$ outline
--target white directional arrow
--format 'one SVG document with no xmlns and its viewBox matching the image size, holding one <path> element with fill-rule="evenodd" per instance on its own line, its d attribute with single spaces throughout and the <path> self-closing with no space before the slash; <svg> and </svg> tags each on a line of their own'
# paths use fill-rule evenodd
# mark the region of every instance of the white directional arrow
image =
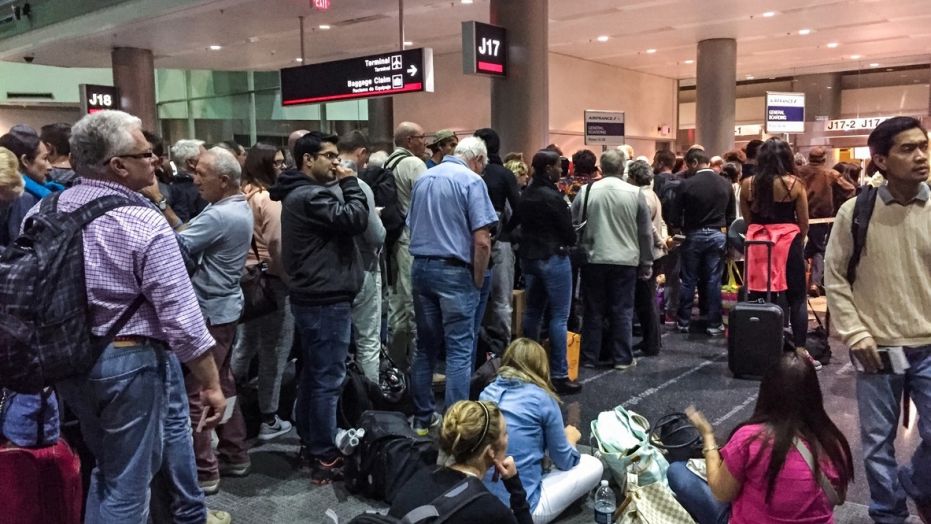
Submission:
<svg viewBox="0 0 931 524">
<path fill-rule="evenodd" d="M 410 68 L 407 71 L 407 73 L 411 76 L 417 75 L 416 74 L 418 70 L 414 64 L 411 64 Z"/>
</svg>

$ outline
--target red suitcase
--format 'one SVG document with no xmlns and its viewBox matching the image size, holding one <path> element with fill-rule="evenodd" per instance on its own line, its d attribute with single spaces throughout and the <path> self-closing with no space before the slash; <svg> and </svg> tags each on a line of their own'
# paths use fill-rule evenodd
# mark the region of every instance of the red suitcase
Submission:
<svg viewBox="0 0 931 524">
<path fill-rule="evenodd" d="M 21 448 L 8 443 L 0 446 L 0 524 L 45 524 L 49 523 L 80 524 L 83 494 L 79 458 L 62 438 L 54 445 L 38 448 Z"/>
</svg>

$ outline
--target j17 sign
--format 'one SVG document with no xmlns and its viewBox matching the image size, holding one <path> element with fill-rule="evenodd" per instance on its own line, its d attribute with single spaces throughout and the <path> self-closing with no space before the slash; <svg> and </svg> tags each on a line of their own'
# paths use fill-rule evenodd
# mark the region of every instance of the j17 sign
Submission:
<svg viewBox="0 0 931 524">
<path fill-rule="evenodd" d="M 462 22 L 463 71 L 467 74 L 483 74 L 503 77 L 507 76 L 507 47 L 506 32 L 504 28 L 473 21 Z"/>
</svg>

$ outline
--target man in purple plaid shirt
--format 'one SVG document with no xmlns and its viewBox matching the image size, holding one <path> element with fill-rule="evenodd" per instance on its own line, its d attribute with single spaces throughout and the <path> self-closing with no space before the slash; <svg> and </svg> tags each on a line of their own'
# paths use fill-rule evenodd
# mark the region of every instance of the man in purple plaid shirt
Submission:
<svg viewBox="0 0 931 524">
<path fill-rule="evenodd" d="M 180 360 L 202 385 L 201 402 L 209 407 L 204 426 L 209 428 L 217 424 L 225 409 L 226 401 L 220 387 L 217 369 L 209 350 L 216 343 L 209 334 L 181 256 L 175 235 L 163 216 L 136 192 L 154 183 L 154 157 L 137 117 L 118 111 L 102 111 L 84 117 L 73 127 L 70 141 L 73 166 L 82 179 L 79 184 L 62 192 L 58 205 L 62 211 L 72 211 L 87 202 L 105 195 L 120 195 L 139 205 L 116 208 L 85 226 L 83 238 L 86 286 L 93 334 L 101 337 L 140 293 L 146 299 L 89 372 L 56 384 L 58 393 L 79 418 L 84 439 L 96 458 L 86 508 L 86 523 L 143 523 L 148 521 L 149 482 L 162 463 L 164 427 L 172 378 L 181 376 Z"/>
</svg>

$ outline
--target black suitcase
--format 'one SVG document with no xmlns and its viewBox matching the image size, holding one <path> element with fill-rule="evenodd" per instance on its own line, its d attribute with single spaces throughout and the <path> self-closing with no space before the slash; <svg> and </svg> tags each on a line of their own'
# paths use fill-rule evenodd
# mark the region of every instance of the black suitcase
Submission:
<svg viewBox="0 0 931 524">
<path fill-rule="evenodd" d="M 782 308 L 772 302 L 772 259 L 773 241 L 754 241 L 746 240 L 745 254 L 752 245 L 767 245 L 767 268 L 769 268 L 767 279 L 767 297 L 765 301 L 738 302 L 729 312 L 728 340 L 728 366 L 734 377 L 759 380 L 771 366 L 777 364 L 784 351 L 784 318 Z M 745 277 L 748 281 L 748 257 L 745 257 Z"/>
</svg>

